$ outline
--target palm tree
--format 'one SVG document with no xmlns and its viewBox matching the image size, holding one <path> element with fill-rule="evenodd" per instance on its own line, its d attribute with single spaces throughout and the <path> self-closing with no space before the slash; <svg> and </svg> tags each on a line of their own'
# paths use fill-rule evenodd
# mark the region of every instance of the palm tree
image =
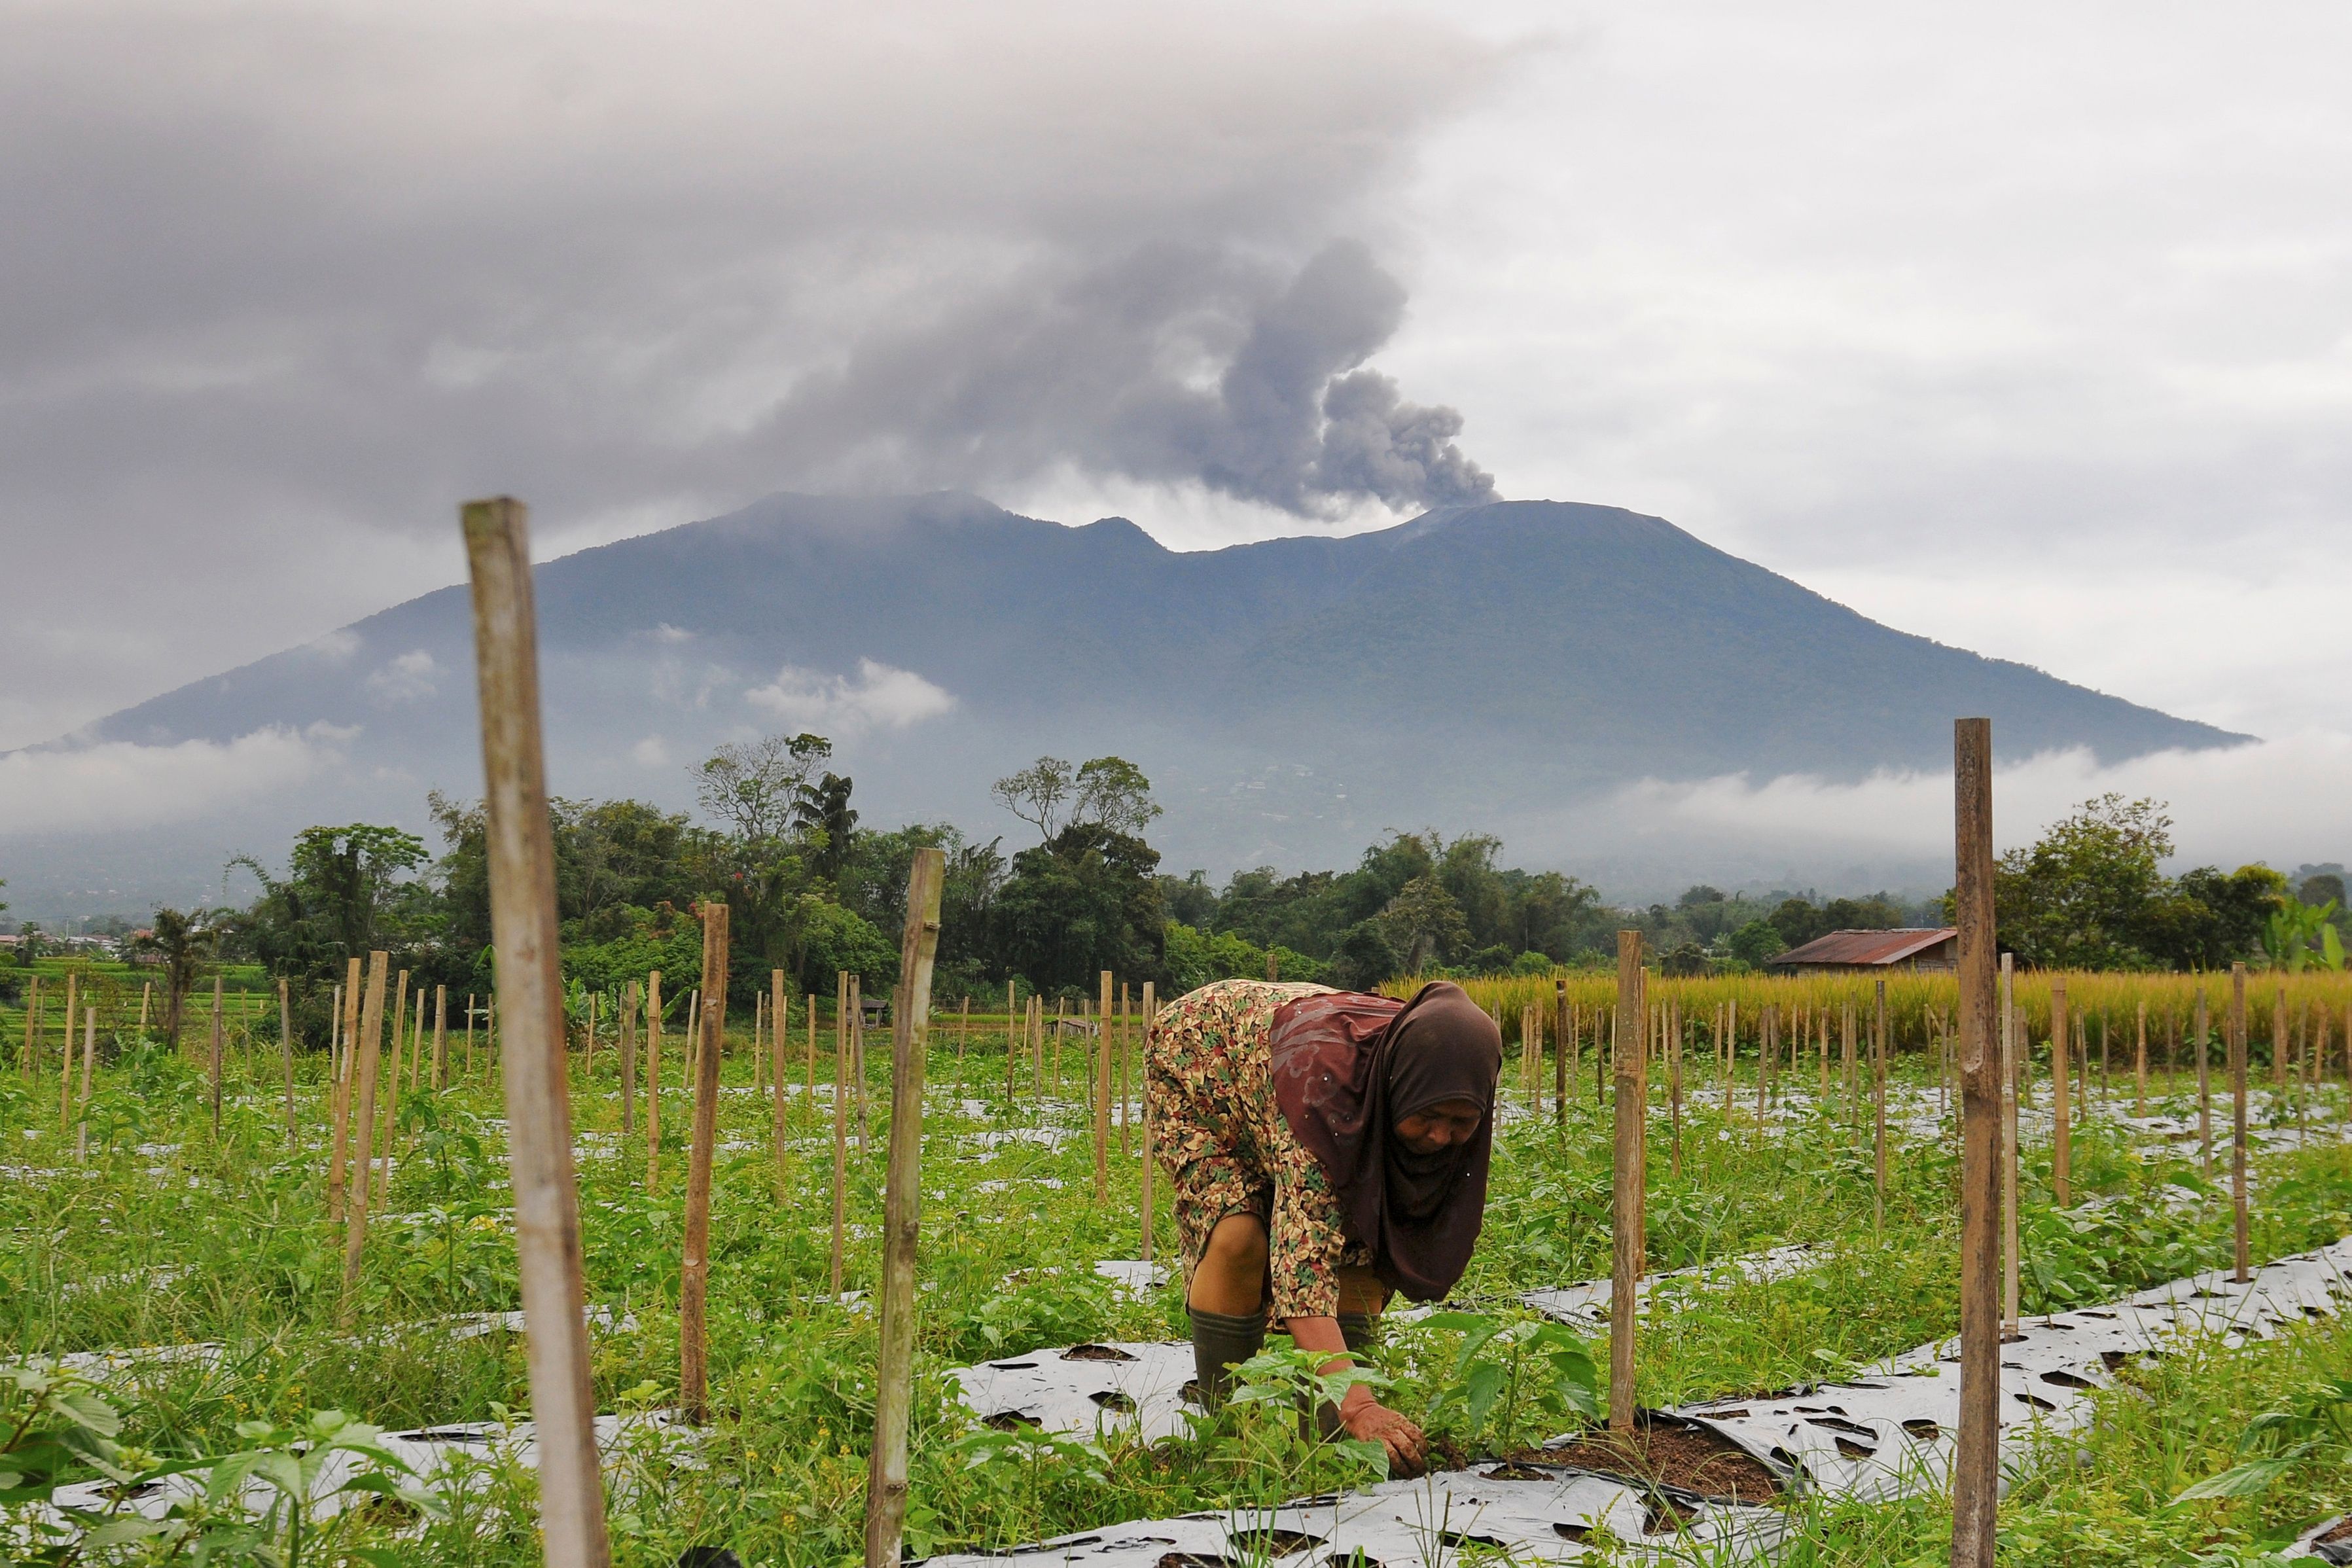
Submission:
<svg viewBox="0 0 2352 1568">
<path fill-rule="evenodd" d="M 176 1049 L 181 1033 L 184 999 L 193 988 L 200 966 L 218 944 L 218 931 L 209 912 L 202 910 L 187 912 L 159 907 L 149 931 L 134 938 L 130 945 L 132 953 L 155 958 L 163 967 L 166 988 L 164 1030 L 168 1043 Z"/>
</svg>

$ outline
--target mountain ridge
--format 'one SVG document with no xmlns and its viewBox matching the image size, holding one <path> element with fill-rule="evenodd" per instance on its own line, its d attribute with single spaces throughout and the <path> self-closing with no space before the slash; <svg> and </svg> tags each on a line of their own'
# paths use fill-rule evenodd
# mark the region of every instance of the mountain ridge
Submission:
<svg viewBox="0 0 2352 1568">
<path fill-rule="evenodd" d="M 869 822 L 950 819 L 985 836 L 1013 826 L 986 798 L 988 782 L 1041 754 L 1131 756 L 1154 778 L 1169 814 L 1153 831 L 1174 868 L 1345 864 L 1385 829 L 1432 823 L 1541 837 L 1569 806 L 1638 779 L 1801 773 L 1847 780 L 1884 768 L 1946 767 L 1954 714 L 1991 713 L 2004 759 L 2079 745 L 2107 760 L 2249 739 L 1893 628 L 1645 513 L 1580 503 L 1498 500 L 1344 537 L 1298 535 L 1203 551 L 1171 551 L 1126 517 L 1066 526 L 948 491 L 887 499 L 772 495 L 731 513 L 581 551 L 536 566 L 551 789 L 568 795 L 635 794 L 683 807 L 692 796 L 684 767 L 722 739 L 775 728 L 834 733 Z M 202 814 L 180 837 L 269 856 L 307 822 L 365 817 L 422 827 L 424 791 L 478 792 L 469 626 L 462 584 L 391 605 L 322 638 L 158 695 L 79 731 L 73 743 L 224 743 L 271 725 L 350 736 L 308 784 Z M 0 831 L 10 867 L 130 843 L 137 835 L 13 835 Z M 1535 843 L 1514 853 L 1573 868 L 1577 845 Z"/>
</svg>

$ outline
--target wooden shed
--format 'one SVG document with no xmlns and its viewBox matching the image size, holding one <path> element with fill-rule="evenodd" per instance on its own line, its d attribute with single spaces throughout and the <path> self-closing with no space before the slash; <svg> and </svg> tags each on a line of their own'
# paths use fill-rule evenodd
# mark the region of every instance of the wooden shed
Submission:
<svg viewBox="0 0 2352 1568">
<path fill-rule="evenodd" d="M 1958 930 L 1954 928 L 1930 929 L 1852 930 L 1833 931 L 1769 959 L 1769 966 L 1799 973 L 1822 973 L 1908 971 L 1948 972 L 1956 968 Z"/>
</svg>

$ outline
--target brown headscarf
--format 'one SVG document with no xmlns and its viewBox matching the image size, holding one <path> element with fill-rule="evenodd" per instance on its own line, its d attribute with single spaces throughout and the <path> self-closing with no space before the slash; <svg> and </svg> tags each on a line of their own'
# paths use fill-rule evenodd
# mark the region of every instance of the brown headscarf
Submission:
<svg viewBox="0 0 2352 1568">
<path fill-rule="evenodd" d="M 1286 1005 L 1275 1014 L 1270 1038 L 1274 1089 L 1284 1120 L 1327 1172 L 1353 1236 L 1373 1252 L 1375 1270 L 1383 1282 L 1417 1300 L 1441 1300 L 1465 1272 L 1481 1226 L 1490 1157 L 1495 1092 L 1502 1062 L 1497 1026 L 1456 984 L 1435 981 L 1407 1003 L 1369 994 L 1339 993 L 1307 996 Z M 1434 1154 L 1416 1153 L 1393 1133 L 1396 1121 L 1449 1100 L 1474 1102 L 1486 1113 L 1470 1138 Z"/>
</svg>

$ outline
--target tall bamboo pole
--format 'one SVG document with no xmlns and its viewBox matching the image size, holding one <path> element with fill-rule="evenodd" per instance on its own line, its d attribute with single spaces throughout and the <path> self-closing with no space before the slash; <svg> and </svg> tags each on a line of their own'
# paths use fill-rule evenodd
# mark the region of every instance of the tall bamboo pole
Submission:
<svg viewBox="0 0 2352 1568">
<path fill-rule="evenodd" d="M 281 1031 L 281 1051 L 284 1082 L 287 1143 L 289 1151 L 295 1147 L 297 1139 L 292 1037 L 288 979 L 281 975 L 278 981 Z"/>
<path fill-rule="evenodd" d="M 1570 1083 L 1573 1069 L 1572 1057 L 1574 1049 L 1574 1016 L 1568 996 L 1567 981 L 1562 977 L 1555 979 L 1553 1073 L 1554 1106 L 1556 1121 L 1564 1128 L 1567 1121 Z"/>
<path fill-rule="evenodd" d="M 347 1168 L 353 1090 L 357 1081 L 352 1068 L 361 1005 L 362 962 L 356 954 L 348 959 L 346 982 L 338 993 L 337 1006 L 341 1036 L 341 1057 L 336 1064 L 332 1099 L 333 1130 L 329 1186 L 329 1212 L 331 1222 L 341 1224 L 345 1220 Z"/>
<path fill-rule="evenodd" d="M 1873 1083 L 1874 1170 L 1874 1228 L 1883 1228 L 1885 1202 L 1888 1177 L 1888 1149 L 1885 1117 L 1885 1105 L 1889 1047 L 1885 983 L 1883 977 L 1875 982 L 1874 1016 L 1873 1033 Z"/>
<path fill-rule="evenodd" d="M 404 1032 L 408 972 L 401 969 L 397 975 L 394 1005 L 390 1026 L 391 1054 L 389 1071 L 384 1081 L 383 1124 L 383 1163 L 379 1173 L 384 1194 L 388 1196 L 393 1172 L 394 1136 L 396 1127 Z"/>
<path fill-rule="evenodd" d="M 2200 984 L 2196 990 L 2194 1024 L 2200 1154 L 2203 1173 L 2210 1179 L 2213 1169 L 2213 1152 L 2210 1109 L 2210 1014 L 2204 989 Z"/>
<path fill-rule="evenodd" d="M 446 1047 L 447 1039 L 446 1018 L 447 989 L 446 984 L 436 984 L 432 1050 L 432 1089 L 437 1093 L 446 1087 Z"/>
<path fill-rule="evenodd" d="M 643 997 L 638 981 L 631 980 L 624 986 L 619 1037 L 617 1043 L 620 1058 L 622 1111 L 621 1137 L 625 1140 L 635 1135 L 638 1041 L 638 1017 Z"/>
<path fill-rule="evenodd" d="M 968 993 L 961 998 L 959 1028 L 957 1038 L 956 1070 L 957 1083 L 960 1090 L 964 1081 L 965 1059 L 971 1016 L 971 998 Z"/>
<path fill-rule="evenodd" d="M 2069 1087 L 2073 1075 L 2073 1036 L 2063 977 L 2053 976 L 2049 996 L 2053 1098 L 2053 1184 L 2055 1205 L 2061 1208 L 2071 1207 L 2071 1110 Z"/>
<path fill-rule="evenodd" d="M 1148 1265 L 1153 1258 L 1155 1221 L 1153 1172 L 1155 1159 L 1150 1072 L 1150 1054 L 1156 1016 L 1155 982 L 1146 981 L 1142 986 L 1141 1000 L 1145 1084 L 1142 1098 L 1140 1221 L 1141 1258 Z"/>
<path fill-rule="evenodd" d="M 37 1024 L 41 1009 L 40 984 L 42 978 L 37 973 L 31 977 L 24 1016 L 24 1041 L 20 1059 L 20 1074 L 29 1085 L 34 1080 L 37 1073 Z"/>
<path fill-rule="evenodd" d="M 680 1289 L 679 1327 L 681 1352 L 680 1402 L 687 1419 L 697 1426 L 708 1422 L 707 1373 L 707 1301 L 711 1191 L 729 967 L 730 907 L 720 900 L 704 899 L 701 908 L 704 939 L 699 1016 L 700 1041 L 697 1053 Z"/>
<path fill-rule="evenodd" d="M 93 1089 L 96 1025 L 96 1005 L 90 1005 L 84 1010 L 79 1103 L 86 1108 Z M 77 1161 L 86 1163 L 89 1128 L 86 1113 L 78 1119 L 76 1126 Z"/>
<path fill-rule="evenodd" d="M 1107 969 L 1099 972 L 1099 1004 L 1097 1010 L 1097 1047 L 1095 1053 L 1094 1133 L 1095 1150 L 1095 1198 L 1099 1203 L 1108 1200 L 1111 1073 L 1113 972 Z"/>
<path fill-rule="evenodd" d="M 1618 1038 L 1626 1044 L 1616 1052 L 1609 1425 L 1612 1432 L 1631 1434 L 1634 1418 L 1635 1338 L 1639 1283 L 1643 1271 L 1643 1187 L 1642 1163 L 1645 1113 L 1643 1102 L 1643 1052 L 1639 1047 L 1645 1016 L 1642 933 L 1634 929 L 1619 931 L 1616 1022 Z"/>
<path fill-rule="evenodd" d="M 777 966 L 771 972 L 771 1068 L 772 1161 L 776 1197 L 780 1205 L 784 1201 L 787 1144 L 785 1080 L 786 1077 L 789 1016 L 784 971 Z"/>
<path fill-rule="evenodd" d="M 222 975 L 215 973 L 211 1010 L 209 1052 L 210 1099 L 214 1135 L 217 1137 L 221 1129 L 226 1038 L 223 1009 L 224 982 Z M 70 1037 L 68 1055 L 70 1067 Z"/>
<path fill-rule="evenodd" d="M 866 1568 L 898 1568 L 908 1489 L 908 1437 L 911 1405 L 917 1253 L 919 1235 L 921 1121 L 932 974 L 939 933 L 945 855 L 935 847 L 917 849 L 910 873 L 897 1004 L 893 1010 L 892 1076 L 893 1092 L 885 1194 L 884 1255 L 878 1321 L 877 1377 L 873 1446 L 870 1455 L 865 1543 Z M 1099 1055 L 1107 1062 L 1110 1034 L 1106 1017 Z M 1106 1070 L 1099 1082 L 1107 1093 L 1109 1078 Z"/>
<path fill-rule="evenodd" d="M 470 1082 L 475 1070 L 475 1032 L 477 995 L 469 992 L 467 1001 L 464 1049 L 466 1079 Z"/>
<path fill-rule="evenodd" d="M 1118 1120 L 1120 1138 L 1119 1158 L 1123 1161 L 1132 1156 L 1130 1125 L 1132 1118 L 1130 1068 L 1130 1031 L 1133 1015 L 1129 984 L 1122 983 L 1119 989 L 1118 1058 Z"/>
<path fill-rule="evenodd" d="M 552 848 L 541 749 L 536 634 L 523 505 L 503 499 L 467 504 L 462 516 L 471 570 L 486 786 L 487 845 L 499 991 L 505 995 L 509 1048 L 502 1053 L 520 1274 L 538 1458 L 544 1561 L 552 1568 L 605 1568 L 610 1560 L 593 1421 L 581 1245 L 563 1037 Z"/>
<path fill-rule="evenodd" d="M 1999 1141 L 2001 1163 L 2003 1336 L 2019 1332 L 2021 1306 L 2019 1196 L 2020 1135 L 2019 1079 L 2016 1065 L 2021 1024 L 2015 1005 L 2013 953 L 2000 954 L 2000 1011 L 2001 1131 Z"/>
<path fill-rule="evenodd" d="M 2145 997 L 2137 1002 L 2135 1057 L 2136 1117 L 2147 1117 L 2147 1004 Z"/>
<path fill-rule="evenodd" d="M 862 975 L 854 970 L 848 975 L 849 990 L 850 1066 L 854 1082 L 855 1103 L 857 1120 L 857 1146 L 861 1159 L 867 1154 L 870 1123 L 863 1016 Z"/>
<path fill-rule="evenodd" d="M 834 1078 L 832 1092 L 834 1118 L 833 1175 L 833 1226 L 830 1258 L 831 1289 L 836 1299 L 841 1293 L 844 1272 L 845 1232 L 845 1199 L 848 1089 L 846 1081 L 849 1058 L 849 978 L 846 972 L 837 971 Z"/>
<path fill-rule="evenodd" d="M 346 1219 L 344 1271 L 339 1321 L 348 1331 L 356 1321 L 356 1290 L 363 1253 L 369 1209 L 376 1127 L 374 1110 L 380 1065 L 387 953 L 378 950 L 370 953 L 366 993 L 358 1043 L 356 1125 L 360 1137 Z"/>
<path fill-rule="evenodd" d="M 1962 1094 L 1960 1412 L 1951 1482 L 1954 1522 L 1950 1568 L 1994 1568 L 1999 1481 L 2000 1344 L 2002 1331 L 1997 1279 L 2003 1105 L 2001 1062 L 1993 1039 L 1996 1026 L 1994 886 L 1990 721 L 1963 718 L 1955 730 L 1956 836 L 1955 914 L 1958 927 L 1958 1049 Z"/>
<path fill-rule="evenodd" d="M 69 969 L 61 1041 L 61 1074 L 59 1101 L 58 1135 L 62 1139 L 69 1124 L 74 1043 L 78 1012 L 79 970 Z"/>
<path fill-rule="evenodd" d="M 2235 1267 L 2232 1279 L 2240 1282 L 2251 1281 L 2249 1216 L 2247 1198 L 2247 1128 L 2248 1124 L 2246 980 L 2245 965 L 2241 962 L 2231 965 L 2231 992 L 2228 1047 L 2232 1098 L 2231 1189 Z"/>
<path fill-rule="evenodd" d="M 662 1005 L 661 998 L 661 970 L 650 970 L 647 977 L 646 1101 L 646 1191 L 651 1194 L 658 1189 L 660 1131 Z"/>
</svg>

